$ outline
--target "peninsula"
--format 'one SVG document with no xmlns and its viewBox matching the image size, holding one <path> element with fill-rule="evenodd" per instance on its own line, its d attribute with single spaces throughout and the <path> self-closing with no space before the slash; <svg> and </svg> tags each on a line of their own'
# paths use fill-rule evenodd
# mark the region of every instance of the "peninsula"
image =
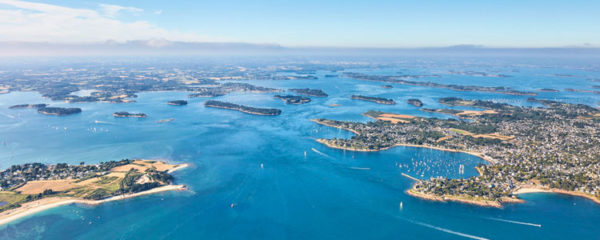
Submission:
<svg viewBox="0 0 600 240">
<path fill-rule="evenodd" d="M 114 117 L 123 118 L 129 117 L 134 118 L 145 118 L 148 116 L 144 113 L 138 113 L 120 112 L 115 112 L 113 115 Z"/>
<path fill-rule="evenodd" d="M 240 105 L 227 102 L 226 102 L 210 100 L 205 102 L 205 107 L 220 108 L 225 109 L 234 110 L 250 114 L 257 115 L 275 116 L 281 114 L 281 110 L 277 109 L 263 108 L 259 108 Z"/>
<path fill-rule="evenodd" d="M 18 165 L 14 165 L 0 173 L 0 202 L 6 203 L 0 207 L 0 225 L 37 212 L 62 205 L 76 203 L 95 205 L 100 203 L 168 190 L 185 190 L 185 185 L 172 185 L 174 178 L 170 173 L 187 166 L 187 164 L 174 165 L 159 161 L 143 160 L 133 160 L 125 159 L 118 161 L 112 161 L 89 165 L 82 163 L 78 165 L 70 165 L 63 163 L 52 165 L 47 165 L 40 163 L 33 163 Z"/>
<path fill-rule="evenodd" d="M 352 94 L 351 99 L 356 100 L 368 101 L 373 102 L 380 104 L 381 104 L 393 105 L 397 103 L 392 99 L 389 99 L 377 97 L 373 97 L 360 95 L 353 95 Z"/>
<path fill-rule="evenodd" d="M 378 151 L 397 146 L 423 147 L 446 151 L 463 152 L 480 157 L 490 163 L 476 166 L 480 176 L 463 179 L 449 179 L 440 177 L 416 181 L 408 193 L 414 196 L 435 200 L 448 200 L 497 207 L 506 202 L 518 202 L 517 194 L 534 191 L 547 191 L 586 197 L 600 204 L 600 161 L 600 114 L 600 110 L 583 104 L 571 104 L 546 100 L 528 99 L 532 102 L 541 103 L 543 107 L 521 107 L 497 102 L 454 98 L 443 98 L 438 101 L 444 105 L 477 108 L 482 110 L 430 109 L 426 110 L 455 115 L 458 119 L 423 118 L 414 116 L 371 111 L 364 114 L 379 121 L 366 123 L 319 119 L 314 121 L 320 124 L 352 131 L 357 135 L 349 139 L 318 139 L 317 141 L 333 148 L 357 151 Z"/>
<path fill-rule="evenodd" d="M 71 108 L 51 107 L 44 107 L 38 109 L 38 112 L 42 114 L 48 115 L 63 116 L 70 115 L 80 113 L 83 111 L 79 108 Z"/>
</svg>

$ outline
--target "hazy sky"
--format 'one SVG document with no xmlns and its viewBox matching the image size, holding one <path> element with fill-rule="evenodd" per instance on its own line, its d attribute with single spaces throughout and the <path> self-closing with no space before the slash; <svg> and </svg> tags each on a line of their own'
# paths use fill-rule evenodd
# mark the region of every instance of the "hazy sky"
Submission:
<svg viewBox="0 0 600 240">
<path fill-rule="evenodd" d="M 112 40 L 119 41 L 158 39 L 190 41 L 269 43 L 276 43 L 286 46 L 390 47 L 420 47 L 468 44 L 503 47 L 600 46 L 600 0 L 576 0 L 564 1 L 542 0 L 509 0 L 497 1 L 475 0 L 471 1 L 461 0 L 420 1 L 382 0 L 359 1 L 351 0 L 300 0 L 296 1 L 238 0 L 234 1 L 220 0 L 209 1 L 195 0 L 135 0 L 123 1 L 105 0 L 101 1 L 77 0 L 30 1 L 0 0 L 0 41 L 89 42 Z"/>
</svg>

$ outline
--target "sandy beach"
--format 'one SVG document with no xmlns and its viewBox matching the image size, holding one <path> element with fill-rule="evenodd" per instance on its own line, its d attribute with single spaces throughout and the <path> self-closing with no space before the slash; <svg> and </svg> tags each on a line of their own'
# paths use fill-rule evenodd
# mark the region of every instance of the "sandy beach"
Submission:
<svg viewBox="0 0 600 240">
<path fill-rule="evenodd" d="M 189 167 L 189 164 L 185 163 L 183 164 L 181 164 L 177 165 L 173 168 L 169 170 L 168 169 L 168 173 L 171 173 L 182 169 L 185 168 Z"/>
<path fill-rule="evenodd" d="M 527 185 L 520 187 L 515 191 L 512 193 L 516 195 L 530 193 L 554 193 L 574 196 L 581 197 L 583 197 L 591 200 L 598 204 L 600 204 L 600 199 L 594 196 L 582 192 L 572 191 L 563 190 L 561 189 L 549 188 L 541 186 L 536 186 Z"/>
</svg>

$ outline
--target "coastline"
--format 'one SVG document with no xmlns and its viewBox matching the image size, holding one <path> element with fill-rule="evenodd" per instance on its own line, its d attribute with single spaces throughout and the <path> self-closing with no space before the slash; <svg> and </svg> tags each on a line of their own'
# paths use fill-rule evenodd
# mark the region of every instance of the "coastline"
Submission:
<svg viewBox="0 0 600 240">
<path fill-rule="evenodd" d="M 501 201 L 496 201 L 481 199 L 476 199 L 468 196 L 446 195 L 441 196 L 430 194 L 423 193 L 419 192 L 413 190 L 413 187 L 412 187 L 404 192 L 410 196 L 426 200 L 432 201 L 445 202 L 450 201 L 486 207 L 502 208 L 502 203 L 523 203 L 525 200 L 515 198 L 503 197 L 502 196 Z M 406 177 L 414 181 L 419 181 L 421 180 L 406 174 L 402 172 L 402 176 Z"/>
<path fill-rule="evenodd" d="M 187 190 L 187 186 L 182 184 L 178 185 L 170 184 L 150 189 L 145 191 L 129 194 L 113 196 L 105 199 L 97 200 L 92 200 L 80 199 L 69 197 L 51 197 L 25 203 L 21 207 L 0 212 L 0 227 L 14 221 L 43 211 L 62 206 L 72 204 L 81 204 L 91 206 L 98 205 L 103 203 L 121 200 L 168 191 L 182 191 Z M 190 164 L 185 163 L 183 164 L 179 164 L 174 168 L 167 171 L 170 173 L 188 167 Z"/>
<path fill-rule="evenodd" d="M 377 149 L 361 149 L 349 147 L 343 147 L 329 143 L 328 139 L 321 139 L 316 139 L 316 141 L 331 148 L 343 150 L 366 152 L 374 152 L 387 150 L 393 147 L 399 146 L 425 148 L 449 152 L 459 152 L 464 153 L 478 157 L 491 164 L 497 163 L 494 159 L 481 153 L 476 152 L 442 148 L 428 145 L 404 144 L 395 144 L 388 147 Z M 415 192 L 410 189 L 405 192 L 414 197 L 435 201 L 453 201 L 487 207 L 502 207 L 502 203 L 521 203 L 525 200 L 506 197 L 500 202 L 485 200 L 466 199 L 459 196 L 445 196 L 441 197 Z M 561 194 L 586 198 L 600 205 L 600 199 L 588 194 L 582 192 L 562 190 L 561 189 L 549 188 L 538 186 L 523 186 L 512 192 L 516 195 L 527 193 L 536 193 L 543 192 Z M 328 124 L 321 122 L 316 119 L 310 119 L 314 122 L 324 126 L 332 127 L 349 131 L 359 135 L 358 131 Z M 405 176 L 414 180 L 414 178 L 407 175 Z M 478 173 L 481 175 L 480 169 L 477 169 Z"/>
<path fill-rule="evenodd" d="M 185 163 L 181 164 L 175 165 L 177 166 L 173 168 L 168 170 L 168 173 L 170 173 L 186 168 L 190 166 L 188 163 Z"/>
<path fill-rule="evenodd" d="M 487 207 L 502 208 L 501 202 L 495 201 L 485 200 L 471 199 L 466 197 L 458 196 L 446 195 L 442 196 L 438 196 L 427 194 L 416 192 L 411 189 L 406 191 L 408 195 L 422 199 L 431 201 L 446 202 L 448 201 L 464 203 L 483 207 Z"/>
<path fill-rule="evenodd" d="M 334 145 L 328 142 L 328 139 L 316 139 L 316 141 L 329 147 L 332 148 L 343 150 L 357 151 L 364 152 L 374 152 L 387 150 L 391 148 L 400 146 L 405 147 L 409 147 L 424 148 L 431 149 L 448 152 L 456 152 L 463 153 L 471 155 L 478 157 L 487 162 L 491 164 L 495 164 L 496 162 L 494 159 L 481 153 L 475 152 L 444 148 L 426 145 L 409 144 L 405 144 L 399 143 L 388 147 L 377 149 L 362 149 L 347 147 L 345 147 Z"/>
<path fill-rule="evenodd" d="M 93 206 L 108 202 L 127 199 L 161 192 L 177 190 L 180 191 L 187 190 L 186 185 L 167 185 L 159 187 L 137 193 L 115 196 L 105 199 L 99 200 L 89 200 L 66 197 L 53 197 L 34 201 L 23 204 L 23 206 L 0 213 L 0 226 L 4 225 L 11 222 L 43 211 L 62 206 L 72 204 L 80 204 Z"/>
<path fill-rule="evenodd" d="M 501 208 L 503 203 L 523 203 L 526 201 L 518 198 L 502 197 L 501 201 L 497 201 L 470 199 L 459 196 L 447 195 L 439 196 L 417 192 L 411 188 L 405 192 L 411 196 L 432 201 L 439 201 L 443 202 L 448 201 L 453 201 L 487 207 L 496 207 Z M 586 193 L 575 191 L 571 191 L 541 186 L 529 185 L 522 185 L 512 192 L 513 195 L 517 195 L 531 193 L 549 193 L 566 195 L 586 198 L 600 205 L 600 199 L 596 197 Z M 409 175 L 402 173 L 403 176 L 415 181 L 419 181 L 419 180 Z"/>
<path fill-rule="evenodd" d="M 470 199 L 466 197 L 449 195 L 439 196 L 416 192 L 412 188 L 406 191 L 406 193 L 411 196 L 431 201 L 437 201 L 442 202 L 451 201 L 474 205 L 485 207 L 489 207 L 502 208 L 503 204 L 508 203 L 523 203 L 526 201 L 518 198 L 502 197 L 501 201 L 495 201 L 474 199 Z M 531 193 L 549 193 L 566 195 L 578 197 L 582 197 L 590 200 L 600 205 L 600 199 L 588 194 L 582 192 L 562 190 L 562 189 L 539 187 L 541 186 L 528 186 L 526 187 L 522 187 L 513 192 L 514 195 L 517 195 Z"/>
<path fill-rule="evenodd" d="M 320 138 L 321 139 L 316 139 L 316 141 L 329 147 L 337 149 L 354 151 L 369 152 L 374 152 L 387 150 L 393 147 L 401 146 L 406 147 L 410 147 L 425 148 L 449 152 L 458 152 L 467 154 L 472 155 L 478 157 L 491 164 L 495 164 L 496 160 L 482 153 L 475 152 L 462 150 L 452 149 L 443 148 L 434 146 L 426 145 L 408 144 L 398 143 L 391 146 L 386 147 L 378 149 L 362 149 L 347 147 L 343 147 L 331 144 L 328 141 L 328 139 L 324 139 Z M 333 125 L 322 122 L 316 119 L 309 120 L 324 126 L 336 128 L 341 129 L 352 132 L 357 135 L 361 135 L 356 130 L 350 129 Z"/>
<path fill-rule="evenodd" d="M 513 198 L 503 197 L 501 202 L 481 199 L 475 199 L 459 196 L 447 195 L 439 196 L 416 192 L 412 188 L 404 192 L 410 196 L 431 201 L 436 201 L 443 202 L 450 201 L 486 207 L 502 208 L 502 203 L 522 203 L 524 200 Z M 495 160 L 480 153 L 448 149 L 424 145 L 406 144 L 396 144 L 389 147 L 383 148 L 377 150 L 365 149 L 359 149 L 339 146 L 330 144 L 326 139 L 316 139 L 316 141 L 332 148 L 344 150 L 368 152 L 375 152 L 390 149 L 390 148 L 399 146 L 427 148 L 437 150 L 451 152 L 460 152 L 476 156 L 494 165 Z M 416 181 L 420 180 L 403 173 L 402 175 L 412 180 Z"/>
<path fill-rule="evenodd" d="M 350 129 L 337 126 L 329 124 L 322 122 L 321 122 L 317 119 L 310 119 L 310 121 L 317 123 L 317 124 L 329 127 L 338 128 L 336 129 L 341 129 L 352 132 L 357 135 L 359 135 L 359 133 L 357 131 Z"/>
</svg>

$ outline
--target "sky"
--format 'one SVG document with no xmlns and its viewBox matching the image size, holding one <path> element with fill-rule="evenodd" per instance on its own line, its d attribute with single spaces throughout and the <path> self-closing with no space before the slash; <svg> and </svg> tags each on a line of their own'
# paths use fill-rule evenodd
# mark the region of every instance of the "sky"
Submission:
<svg viewBox="0 0 600 240">
<path fill-rule="evenodd" d="M 99 1 L 81 0 L 28 1 L 0 0 L 0 42 L 12 41 L 66 43 L 83 43 L 113 41 L 119 42 L 156 39 L 161 40 L 195 42 L 237 42 L 261 44 L 277 44 L 290 47 L 437 47 L 460 45 L 478 45 L 492 47 L 600 47 L 600 0 L 575 0 L 565 1 L 543 0 L 510 0 L 496 1 L 474 0 L 426 0 L 422 1 L 382 0 L 359 1 L 353 0 L 304 0 L 300 1 L 254 0 L 217 1 L 191 0 L 132 0 L 126 1 L 104 0 Z"/>
</svg>

